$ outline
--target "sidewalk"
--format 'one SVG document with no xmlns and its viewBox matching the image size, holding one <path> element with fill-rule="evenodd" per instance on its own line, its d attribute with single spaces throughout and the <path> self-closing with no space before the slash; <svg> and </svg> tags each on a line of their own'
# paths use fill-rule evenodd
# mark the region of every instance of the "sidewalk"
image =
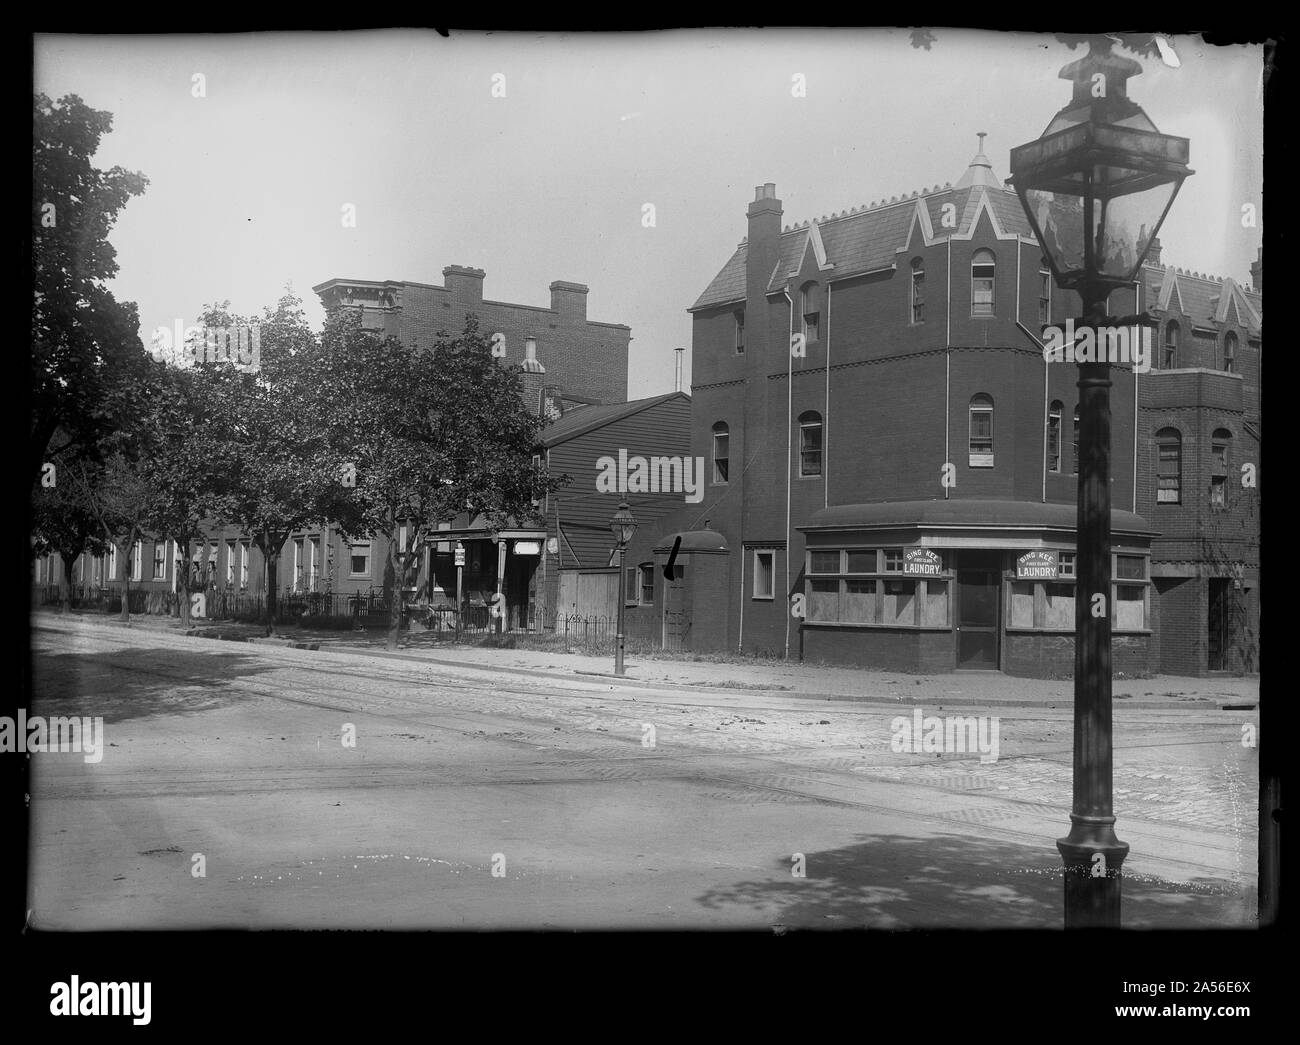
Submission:
<svg viewBox="0 0 1300 1045">
<path fill-rule="evenodd" d="M 284 626 L 273 640 L 264 637 L 264 627 L 250 624 L 194 622 L 189 632 L 183 631 L 177 618 L 133 615 L 130 630 L 254 642 L 422 662 L 446 666 L 568 680 L 583 679 L 616 685 L 693 690 L 741 690 L 822 700 L 914 705 L 1044 706 L 1069 708 L 1073 699 L 1073 681 L 1016 678 L 997 672 L 966 672 L 921 676 L 886 671 L 766 660 L 716 662 L 628 655 L 624 679 L 613 676 L 613 657 L 559 652 L 458 645 L 429 633 L 402 636 L 397 652 L 385 650 L 385 632 L 339 632 Z M 1111 684 L 1116 707 L 1206 710 L 1227 705 L 1258 705 L 1260 678 L 1221 676 L 1203 678 L 1159 676 L 1148 679 L 1116 680 Z M 119 617 L 73 614 L 71 618 L 44 611 L 32 614 L 32 628 L 70 630 L 86 626 L 122 629 Z"/>
</svg>

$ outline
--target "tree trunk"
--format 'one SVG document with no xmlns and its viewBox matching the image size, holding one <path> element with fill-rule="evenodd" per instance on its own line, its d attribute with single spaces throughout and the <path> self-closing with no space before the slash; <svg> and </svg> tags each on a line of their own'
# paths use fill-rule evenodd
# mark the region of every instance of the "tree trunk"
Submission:
<svg viewBox="0 0 1300 1045">
<path fill-rule="evenodd" d="M 273 635 L 277 632 L 275 620 L 278 607 L 277 593 L 278 587 L 278 560 L 280 551 L 287 540 L 287 534 L 276 543 L 275 536 L 265 529 L 261 535 L 260 547 L 263 554 L 266 571 L 266 580 L 267 594 L 265 620 L 268 635 Z M 272 549 L 272 544 L 277 545 Z"/>
<path fill-rule="evenodd" d="M 190 606 L 190 597 L 191 541 L 187 538 L 183 543 L 183 550 L 181 558 L 181 565 L 178 571 L 177 580 L 179 603 L 178 607 L 182 628 L 187 631 L 191 625 Z M 177 541 L 176 546 L 181 549 L 181 542 Z"/>
<path fill-rule="evenodd" d="M 134 541 L 130 541 L 124 552 L 125 569 L 124 574 L 124 586 L 121 613 L 121 621 L 129 627 L 130 623 L 130 611 L 129 607 L 130 589 L 130 578 L 132 570 L 132 562 L 131 551 L 134 545 Z"/>
<path fill-rule="evenodd" d="M 72 570 L 73 560 L 64 552 L 60 552 L 63 577 L 60 612 L 65 615 L 71 615 L 71 602 Z"/>
<path fill-rule="evenodd" d="M 388 560 L 390 568 L 389 574 L 393 579 L 390 597 L 390 624 L 386 644 L 388 651 L 397 649 L 400 630 L 401 616 L 402 584 L 400 561 L 401 556 L 397 549 L 396 534 L 389 534 Z"/>
</svg>

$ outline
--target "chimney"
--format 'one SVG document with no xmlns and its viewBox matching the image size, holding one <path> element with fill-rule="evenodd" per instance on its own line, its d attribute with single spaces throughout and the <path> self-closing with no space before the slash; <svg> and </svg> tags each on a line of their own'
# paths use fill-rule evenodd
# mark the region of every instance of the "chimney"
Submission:
<svg viewBox="0 0 1300 1045">
<path fill-rule="evenodd" d="M 775 183 L 766 183 L 755 187 L 755 199 L 748 207 L 747 266 L 747 307 L 756 316 L 762 315 L 767 287 L 779 257 L 780 249 L 782 203 L 777 197 Z M 762 324 L 754 323 L 755 332 L 762 331 Z"/>
<path fill-rule="evenodd" d="M 567 318 L 585 321 L 587 314 L 587 296 L 590 289 L 584 284 L 562 281 L 555 281 L 550 284 L 551 302 L 551 309 Z"/>
<path fill-rule="evenodd" d="M 1146 263 L 1153 266 L 1161 266 L 1162 262 L 1162 245 L 1158 236 L 1152 238 L 1150 242 L 1147 256 Z"/>
<path fill-rule="evenodd" d="M 457 303 L 478 304 L 483 301 L 483 282 L 485 275 L 485 270 L 455 265 L 443 268 L 444 285 Z"/>
<path fill-rule="evenodd" d="M 675 391 L 682 392 L 684 347 L 678 347 L 674 349 L 676 359 L 675 372 Z"/>
<path fill-rule="evenodd" d="M 1251 264 L 1250 268 L 1252 284 L 1252 288 L 1256 291 L 1262 293 L 1262 247 L 1257 248 L 1257 260 Z"/>
</svg>

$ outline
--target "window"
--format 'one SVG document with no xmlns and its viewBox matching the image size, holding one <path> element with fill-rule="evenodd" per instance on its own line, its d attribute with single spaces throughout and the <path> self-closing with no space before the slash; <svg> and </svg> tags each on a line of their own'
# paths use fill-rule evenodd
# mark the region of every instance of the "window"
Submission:
<svg viewBox="0 0 1300 1045">
<path fill-rule="evenodd" d="M 873 573 L 878 572 L 876 550 L 868 551 L 849 551 L 845 553 L 847 558 L 846 573 Z"/>
<path fill-rule="evenodd" d="M 155 580 L 165 579 L 166 575 L 166 547 L 167 541 L 154 541 L 153 555 L 152 578 Z"/>
<path fill-rule="evenodd" d="M 806 590 L 807 596 L 807 622 L 900 627 L 950 628 L 950 580 L 946 578 L 915 578 L 903 575 L 905 553 L 902 548 L 881 549 L 810 550 L 808 554 Z M 951 561 L 943 559 L 943 570 L 951 571 Z"/>
<path fill-rule="evenodd" d="M 246 589 L 248 584 L 250 548 L 249 542 L 241 542 L 240 547 L 240 568 L 239 583 L 241 589 Z"/>
<path fill-rule="evenodd" d="M 654 563 L 644 563 L 639 565 L 640 577 L 640 605 L 652 605 L 654 601 Z"/>
<path fill-rule="evenodd" d="M 1079 442 L 1080 420 L 1078 407 L 1074 408 L 1073 419 L 1072 450 L 1072 466 L 1073 474 L 1077 475 L 1079 472 L 1079 463 L 1080 459 L 1079 450 Z"/>
<path fill-rule="evenodd" d="M 810 554 L 809 573 L 826 573 L 835 574 L 841 571 L 841 551 L 812 551 Z"/>
<path fill-rule="evenodd" d="M 227 587 L 233 587 L 235 582 L 236 556 L 237 542 L 229 539 L 226 543 L 226 566 L 225 583 Z"/>
<path fill-rule="evenodd" d="M 111 546 L 107 558 L 107 573 L 105 577 L 105 582 L 117 579 L 118 571 L 118 548 L 115 542 Z"/>
<path fill-rule="evenodd" d="M 822 441 L 823 429 L 821 415 L 814 411 L 807 411 L 799 416 L 799 477 L 817 477 L 822 475 Z"/>
<path fill-rule="evenodd" d="M 301 537 L 293 540 L 293 591 L 298 592 L 302 591 L 303 583 L 304 549 L 304 541 Z"/>
<path fill-rule="evenodd" d="M 1157 504 L 1181 504 L 1181 436 L 1177 429 L 1166 427 L 1156 433 L 1157 455 Z"/>
<path fill-rule="evenodd" d="M 915 601 L 917 581 L 910 578 L 884 579 L 882 586 L 881 622 L 885 624 L 915 624 Z"/>
<path fill-rule="evenodd" d="M 1225 333 L 1223 348 L 1223 371 L 1230 373 L 1234 372 L 1235 359 L 1238 341 L 1237 336 L 1232 332 Z"/>
<path fill-rule="evenodd" d="M 820 303 L 820 287 L 814 282 L 808 282 L 801 290 L 801 303 L 802 329 L 806 342 L 811 343 L 819 341 Z"/>
<path fill-rule="evenodd" d="M 969 409 L 969 466 L 974 467 L 991 467 L 993 463 L 993 400 L 989 395 L 980 393 L 971 398 Z"/>
<path fill-rule="evenodd" d="M 1074 578 L 1076 575 L 1076 553 L 1070 552 L 1060 552 L 1058 555 L 1058 576 L 1062 578 Z"/>
<path fill-rule="evenodd" d="M 1061 469 L 1061 423 L 1063 408 L 1062 402 L 1058 400 L 1051 403 L 1048 414 L 1047 427 L 1047 468 L 1049 472 L 1060 473 Z"/>
<path fill-rule="evenodd" d="M 143 542 L 138 539 L 133 545 L 131 551 L 130 574 L 130 580 L 133 582 L 138 582 L 142 580 L 142 558 Z"/>
<path fill-rule="evenodd" d="M 1171 321 L 1166 326 L 1163 369 L 1176 369 L 1179 332 L 1179 326 L 1177 322 Z"/>
<path fill-rule="evenodd" d="M 1145 617 L 1146 585 L 1115 585 L 1113 628 L 1122 631 L 1141 630 L 1145 628 Z"/>
<path fill-rule="evenodd" d="M 1040 288 L 1039 303 L 1039 326 L 1048 326 L 1051 321 L 1051 295 L 1052 277 L 1047 260 L 1043 259 L 1039 275 Z"/>
<path fill-rule="evenodd" d="M 995 257 L 992 251 L 982 248 L 976 251 L 972 259 L 971 272 L 971 316 L 994 316 Z"/>
<path fill-rule="evenodd" d="M 734 345 L 736 354 L 743 354 L 745 350 L 745 318 L 743 310 L 739 310 L 734 313 Z"/>
<path fill-rule="evenodd" d="M 713 435 L 712 453 L 713 459 L 713 483 L 722 485 L 728 481 L 729 449 L 729 430 L 727 424 L 723 422 L 718 422 L 713 425 L 712 431 Z"/>
<path fill-rule="evenodd" d="M 888 548 L 883 550 L 883 555 L 882 572 L 891 573 L 902 573 L 904 562 L 904 556 L 902 548 Z"/>
<path fill-rule="evenodd" d="M 1116 555 L 1114 577 L 1118 580 L 1146 580 L 1145 558 L 1141 556 L 1125 555 Z"/>
<path fill-rule="evenodd" d="M 624 567 L 624 606 L 636 606 L 638 602 L 638 576 L 639 568 L 636 566 Z"/>
<path fill-rule="evenodd" d="M 914 258 L 911 263 L 911 323 L 920 323 L 924 321 L 924 294 L 925 276 L 922 259 Z"/>
<path fill-rule="evenodd" d="M 753 565 L 753 591 L 752 598 L 757 599 L 774 599 L 775 571 L 775 552 L 771 550 L 755 550 Z"/>
<path fill-rule="evenodd" d="M 308 561 L 308 575 L 309 591 L 317 591 L 319 567 L 319 538 L 314 537 L 307 539 Z"/>
<path fill-rule="evenodd" d="M 1046 629 L 1061 630 L 1075 630 L 1076 587 L 1073 583 L 1044 582 L 1042 586 L 1044 597 L 1044 608 L 1041 626 Z"/>
<path fill-rule="evenodd" d="M 1228 430 L 1220 428 L 1212 432 L 1210 478 L 1210 502 L 1212 506 L 1221 507 L 1225 506 L 1226 482 L 1229 464 L 1229 449 L 1232 436 Z"/>
<path fill-rule="evenodd" d="M 350 577 L 369 578 L 371 571 L 371 542 L 367 541 L 350 544 Z"/>
</svg>

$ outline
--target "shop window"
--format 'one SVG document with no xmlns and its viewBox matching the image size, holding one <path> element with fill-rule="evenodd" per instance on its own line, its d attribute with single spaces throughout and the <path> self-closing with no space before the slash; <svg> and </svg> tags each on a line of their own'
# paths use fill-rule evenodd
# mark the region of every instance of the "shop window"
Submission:
<svg viewBox="0 0 1300 1045">
<path fill-rule="evenodd" d="M 808 581 L 808 619 L 814 621 L 834 622 L 841 620 L 839 600 L 840 581 L 835 579 L 815 578 Z"/>
<path fill-rule="evenodd" d="M 1068 552 L 1060 552 L 1058 555 L 1058 575 L 1062 578 L 1072 578 L 1076 576 L 1076 553 Z"/>
<path fill-rule="evenodd" d="M 810 551 L 809 573 L 828 573 L 834 574 L 840 572 L 841 552 L 837 551 Z M 849 553 L 851 557 L 855 553 Z"/>
<path fill-rule="evenodd" d="M 752 598 L 757 599 L 774 599 L 775 571 L 775 552 L 770 550 L 755 550 L 753 565 L 753 587 Z"/>
<path fill-rule="evenodd" d="M 891 578 L 881 582 L 883 587 L 881 613 L 883 625 L 900 624 L 911 625 L 916 623 L 916 591 L 917 583 L 914 579 Z"/>
<path fill-rule="evenodd" d="M 1146 580 L 1145 557 L 1141 556 L 1121 555 L 1115 555 L 1115 571 L 1114 575 L 1117 580 Z"/>
<path fill-rule="evenodd" d="M 924 598 L 921 604 L 921 624 L 926 626 L 943 627 L 949 625 L 949 582 L 942 580 L 929 579 L 922 582 L 925 589 Z"/>
<path fill-rule="evenodd" d="M 1061 426 L 1063 407 L 1062 402 L 1058 400 L 1052 402 L 1049 409 L 1047 423 L 1047 467 L 1049 472 L 1060 473 L 1061 469 Z"/>
<path fill-rule="evenodd" d="M 1075 620 L 1076 589 L 1074 584 L 1047 582 L 1042 584 L 1044 596 L 1044 606 L 1042 627 L 1051 630 L 1075 630 Z"/>
<path fill-rule="evenodd" d="M 1036 584 L 1032 582 L 1012 582 L 1010 586 L 1011 591 L 1010 602 L 1010 626 L 1018 628 L 1034 628 L 1034 603 Z"/>
<path fill-rule="evenodd" d="M 712 426 L 713 484 L 724 484 L 728 481 L 729 461 L 729 429 L 727 423 L 719 421 Z"/>
<path fill-rule="evenodd" d="M 1176 429 L 1167 427 L 1156 432 L 1157 455 L 1158 459 L 1157 476 L 1158 481 L 1157 504 L 1179 504 L 1181 500 L 1181 435 Z"/>
<path fill-rule="evenodd" d="M 876 583 L 875 579 L 859 578 L 848 578 L 843 581 L 843 599 L 841 620 L 853 623 L 879 623 L 879 619 L 876 595 Z"/>
<path fill-rule="evenodd" d="M 969 467 L 992 467 L 994 462 L 993 399 L 986 394 L 980 393 L 971 398 L 969 408 Z"/>
<path fill-rule="evenodd" d="M 884 549 L 882 571 L 888 573 L 902 573 L 904 562 L 904 556 L 902 548 L 890 548 Z"/>
<path fill-rule="evenodd" d="M 819 477 L 822 473 L 822 444 L 823 428 L 821 415 L 814 411 L 807 411 L 799 416 L 799 477 Z"/>
<path fill-rule="evenodd" d="M 846 552 L 847 560 L 846 573 L 878 573 L 877 554 L 875 550 L 864 550 L 862 551 L 850 551 Z"/>
<path fill-rule="evenodd" d="M 1145 626 L 1145 613 L 1146 585 L 1117 585 L 1115 589 L 1114 614 L 1113 628 L 1118 631 L 1144 630 Z"/>
<path fill-rule="evenodd" d="M 971 269 L 971 316 L 994 316 L 994 292 L 996 259 L 992 251 L 982 248 L 973 255 Z"/>
<path fill-rule="evenodd" d="M 922 259 L 918 258 L 913 259 L 911 263 L 911 322 L 915 324 L 924 322 L 924 296 L 925 274 Z"/>
</svg>

